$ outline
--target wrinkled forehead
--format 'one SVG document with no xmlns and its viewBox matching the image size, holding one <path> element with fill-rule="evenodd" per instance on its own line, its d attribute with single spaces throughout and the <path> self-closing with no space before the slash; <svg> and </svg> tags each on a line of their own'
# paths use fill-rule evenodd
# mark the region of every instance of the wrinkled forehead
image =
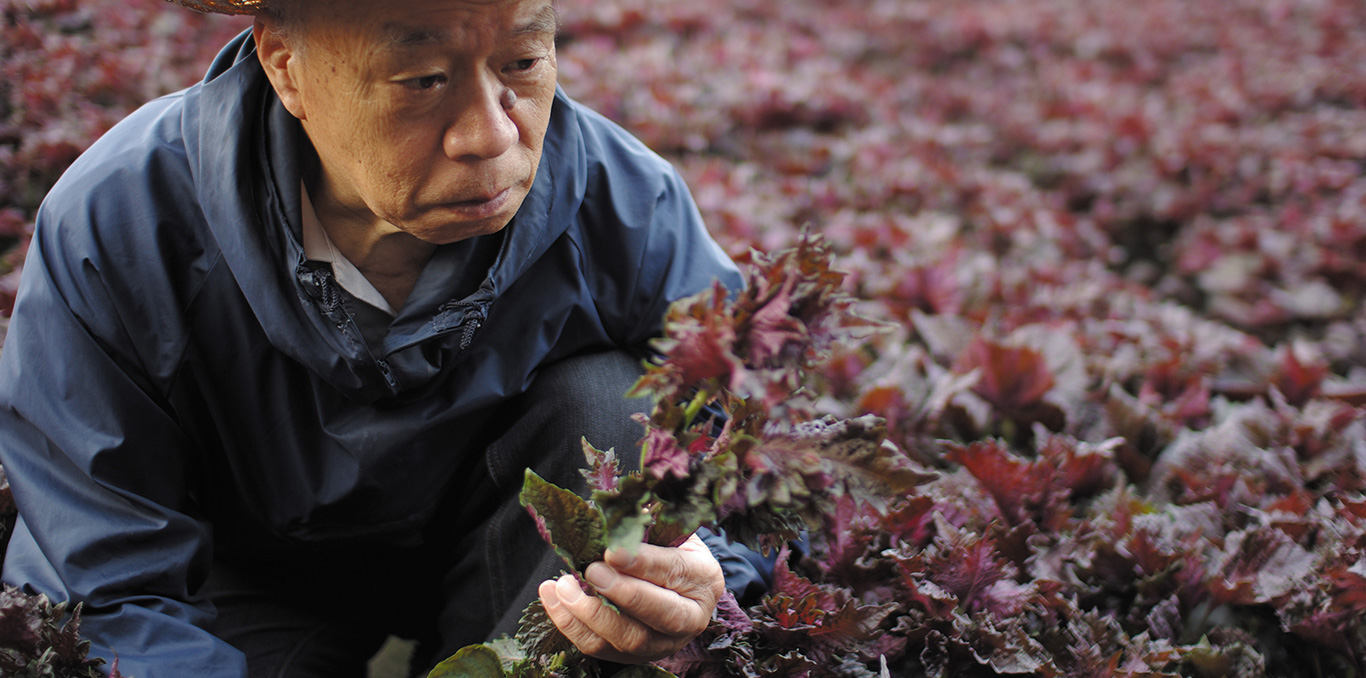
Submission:
<svg viewBox="0 0 1366 678">
<path fill-rule="evenodd" d="M 398 49 L 433 44 L 457 44 L 469 40 L 463 33 L 472 30 L 473 26 L 457 21 L 431 22 L 429 17 L 414 11 L 410 17 L 401 12 L 377 27 L 384 47 Z M 504 14 L 499 37 L 513 38 L 525 35 L 555 34 L 558 28 L 558 17 L 553 4 L 548 0 L 543 1 L 466 3 L 474 6 L 509 5 Z M 471 17 L 480 16 L 476 11 Z"/>
<path fill-rule="evenodd" d="M 377 49 L 401 49 L 433 44 L 460 44 L 470 42 L 477 37 L 509 39 L 530 34 L 554 35 L 559 27 L 553 0 L 293 0 L 294 6 L 282 12 L 279 18 L 297 33 L 304 35 L 326 33 L 333 38 L 348 36 L 361 39 Z"/>
</svg>

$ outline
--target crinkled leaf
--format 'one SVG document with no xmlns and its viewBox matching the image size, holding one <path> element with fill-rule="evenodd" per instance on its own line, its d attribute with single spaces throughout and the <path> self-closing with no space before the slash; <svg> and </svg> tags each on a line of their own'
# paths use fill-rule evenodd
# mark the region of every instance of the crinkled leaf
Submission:
<svg viewBox="0 0 1366 678">
<path fill-rule="evenodd" d="M 831 488 L 839 495 L 851 497 L 857 502 L 885 512 L 891 501 L 909 494 L 915 488 L 933 480 L 938 476 L 920 470 L 894 445 L 885 440 L 886 432 L 885 420 L 871 415 L 832 423 L 822 420 L 825 429 L 821 437 L 827 441 L 818 448 L 831 479 Z"/>
<path fill-rule="evenodd" d="M 1011 452 L 997 440 L 985 440 L 964 446 L 953 445 L 946 457 L 950 461 L 960 464 L 980 482 L 994 500 L 1002 515 L 1014 525 L 1028 523 L 1043 524 L 1060 522 L 1068 510 L 1065 500 L 1066 489 L 1054 483 L 1054 470 L 1045 463 L 1028 461 Z"/>
<path fill-rule="evenodd" d="M 528 509 L 542 534 L 574 572 L 581 573 L 590 564 L 602 559 L 607 545 L 603 516 L 597 508 L 573 492 L 558 487 L 544 480 L 531 469 L 527 469 L 520 497 L 521 504 Z"/>
<path fill-rule="evenodd" d="M 1321 385 L 1329 373 L 1329 365 L 1321 359 L 1303 358 L 1293 346 L 1288 345 L 1281 348 L 1281 358 L 1278 371 L 1275 377 L 1275 385 L 1289 403 L 1298 406 L 1304 405 L 1308 400 L 1318 395 Z"/>
<path fill-rule="evenodd" d="M 1295 543 L 1281 531 L 1270 528 L 1255 528 L 1233 532 L 1227 536 L 1220 562 L 1216 567 L 1211 582 L 1213 593 L 1217 601 L 1244 604 L 1269 603 L 1305 584 L 1315 565 L 1315 556 Z"/>
<path fill-rule="evenodd" d="M 752 475 L 746 489 L 749 506 L 765 504 L 778 508 L 809 508 L 813 497 L 823 493 L 848 497 L 884 512 L 891 502 L 934 478 L 931 474 L 921 472 L 894 446 L 884 444 L 886 431 L 883 420 L 870 414 L 856 419 L 841 421 L 829 416 L 818 421 L 801 422 L 789 428 L 770 432 L 745 458 Z"/>
<path fill-rule="evenodd" d="M 6 585 L 0 591 L 0 647 L 9 648 L 27 652 L 36 652 L 40 639 L 40 634 L 44 620 L 41 607 L 35 604 L 34 598 L 24 594 L 17 588 Z"/>
<path fill-rule="evenodd" d="M 979 613 L 969 618 L 959 616 L 956 621 L 957 625 L 964 630 L 963 637 L 975 660 L 1000 674 L 1030 674 L 1047 677 L 1059 676 L 1060 672 L 1053 664 L 1048 654 L 1030 634 L 1020 619 L 1002 619 Z"/>
<path fill-rule="evenodd" d="M 621 478 L 616 492 L 595 492 L 592 496 L 594 504 L 598 506 L 603 518 L 605 536 L 608 548 L 633 548 L 644 540 L 652 518 L 645 505 L 651 498 L 649 482 L 639 474 L 633 474 Z"/>
<path fill-rule="evenodd" d="M 894 604 L 875 605 L 862 603 L 847 589 L 816 583 L 792 571 L 787 564 L 784 550 L 775 565 L 773 589 L 757 609 L 758 615 L 754 621 L 754 629 L 775 647 L 807 647 L 806 655 L 813 659 L 823 660 L 839 653 L 859 652 L 871 659 L 877 655 L 869 648 L 883 622 L 899 607 Z"/>
<path fill-rule="evenodd" d="M 900 551 L 886 553 L 897 561 L 902 586 L 908 602 L 936 617 L 945 618 L 955 609 L 1004 619 L 1018 615 L 1038 597 L 1038 581 L 1022 583 L 1017 580 L 1018 572 L 1014 564 L 1001 557 L 991 536 L 955 527 L 940 515 L 935 514 L 936 535 L 930 546 L 920 551 L 903 546 Z"/>
<path fill-rule="evenodd" d="M 723 594 L 714 611 L 708 627 L 683 649 L 671 656 L 656 663 L 661 667 L 679 675 L 686 675 L 692 678 L 727 678 L 736 674 L 746 675 L 745 671 L 752 668 L 754 652 L 749 635 L 753 628 L 751 620 L 739 606 L 731 592 L 727 590 Z"/>
<path fill-rule="evenodd" d="M 591 444 L 586 438 L 581 438 L 581 444 L 585 455 L 587 466 L 582 472 L 586 479 L 588 488 L 591 492 L 615 492 L 618 488 L 619 478 L 621 474 L 620 461 L 617 456 L 614 449 L 600 450 Z"/>
<path fill-rule="evenodd" d="M 102 659 L 88 657 L 89 641 L 81 639 L 79 632 L 81 605 L 69 606 L 66 602 L 54 604 L 43 594 L 31 596 L 12 586 L 6 585 L 0 591 L 0 669 L 6 674 L 91 678 L 103 675 L 99 668 L 106 662 Z"/>
<path fill-rule="evenodd" d="M 801 649 L 788 648 L 781 652 L 773 654 L 762 661 L 757 667 L 756 675 L 766 678 L 802 678 L 809 675 L 811 671 L 819 666 L 819 662 L 807 656 Z"/>
<path fill-rule="evenodd" d="M 972 390 L 990 403 L 1001 413 L 1007 415 L 1023 413 L 1042 403 L 1044 397 L 1054 386 L 1054 377 L 1046 363 L 1043 354 L 1031 347 L 1006 345 L 978 336 L 962 351 L 954 365 L 954 372 L 963 373 L 980 370 L 980 377 Z"/>
<path fill-rule="evenodd" d="M 959 676 L 982 676 L 1004 674 L 1023 674 L 1050 678 L 1062 675 L 1043 646 L 1030 635 L 1021 618 L 999 619 L 986 615 L 970 616 L 957 611 L 926 634 L 920 657 L 927 676 L 939 678 L 955 678 Z"/>
<path fill-rule="evenodd" d="M 822 528 L 824 549 L 817 561 L 826 579 L 840 585 L 850 587 L 860 594 L 876 586 L 886 586 L 892 571 L 892 562 L 873 553 L 879 531 L 875 526 L 878 522 L 871 516 L 862 513 L 850 497 L 841 497 L 834 503 L 833 510 L 827 513 Z M 868 565 L 868 556 L 874 565 Z"/>
<path fill-rule="evenodd" d="M 656 343 L 656 348 L 668 358 L 647 365 L 646 372 L 627 393 L 627 397 L 653 396 L 657 401 L 674 402 L 685 400 L 688 388 L 706 383 L 735 384 L 741 378 L 744 367 L 734 354 L 735 332 L 728 291 L 717 281 L 710 289 L 674 302 L 665 316 L 665 337 Z"/>
<path fill-rule="evenodd" d="M 82 604 L 77 604 L 72 609 L 65 622 L 59 627 L 54 624 L 45 625 L 43 629 L 43 642 L 54 654 L 58 659 L 57 664 L 74 669 L 85 664 L 90 643 L 80 637 L 79 631 L 81 619 Z M 62 606 L 54 606 L 54 610 Z"/>
<path fill-rule="evenodd" d="M 525 609 L 519 622 L 516 640 L 529 661 L 544 666 L 552 663 L 558 665 L 564 663 L 565 657 L 576 658 L 581 656 L 578 650 L 558 628 L 548 616 L 541 601 L 537 599 L 532 601 Z"/>
<path fill-rule="evenodd" d="M 797 281 L 796 276 L 790 276 L 783 280 L 779 289 L 750 315 L 748 325 L 739 350 L 746 364 L 758 367 L 775 367 L 794 362 L 804 350 L 805 328 L 802 322 L 789 314 L 792 309 L 792 290 Z"/>
<path fill-rule="evenodd" d="M 850 312 L 854 300 L 840 288 L 846 274 L 833 270 L 834 252 L 819 234 L 803 233 L 796 246 L 772 254 L 754 253 L 747 286 L 737 301 L 737 319 L 751 343 L 761 343 L 773 347 L 800 343 L 805 344 L 801 350 L 782 349 L 762 352 L 767 357 L 782 357 L 781 364 L 801 366 L 809 353 L 823 352 L 834 342 L 879 325 Z M 755 340 L 754 335 L 765 331 L 778 335 Z M 783 314 L 789 317 L 796 323 L 782 321 Z"/>
<path fill-rule="evenodd" d="M 963 609 L 970 613 L 985 612 L 1001 617 L 1009 617 L 1020 613 L 1034 594 L 1028 586 L 1017 583 L 1014 565 L 1000 557 L 992 539 L 967 533 L 960 533 L 943 543 L 937 559 L 929 561 L 927 573 L 929 579 L 953 594 Z"/>
<path fill-rule="evenodd" d="M 1329 569 L 1325 573 L 1327 580 L 1331 583 L 1332 599 L 1335 608 L 1357 614 L 1366 614 L 1366 558 L 1351 565 L 1341 564 Z"/>
<path fill-rule="evenodd" d="M 1123 438 L 1112 438 L 1094 445 L 1061 434 L 1045 434 L 1039 448 L 1038 457 L 1056 469 L 1056 481 L 1066 488 L 1070 496 L 1088 496 L 1097 494 L 1113 486 L 1118 478 L 1118 468 L 1114 461 L 1115 452 L 1124 444 Z"/>
<path fill-rule="evenodd" d="M 671 476 L 678 479 L 687 478 L 694 453 L 682 445 L 673 432 L 651 427 L 646 434 L 641 467 L 644 471 L 659 479 Z"/>
<path fill-rule="evenodd" d="M 503 667 L 505 673 L 515 673 L 517 667 L 526 665 L 528 659 L 525 649 L 519 644 L 517 637 L 504 636 L 484 642 L 485 646 L 493 650 L 498 656 Z M 523 618 L 525 618 L 529 606 L 523 613 Z"/>
<path fill-rule="evenodd" d="M 1222 628 L 1214 631 L 1196 645 L 1185 650 L 1182 657 L 1195 671 L 1194 675 L 1200 678 L 1266 678 L 1264 657 L 1256 650 L 1257 640 L 1244 632 L 1234 629 Z"/>
<path fill-rule="evenodd" d="M 461 649 L 454 655 L 437 664 L 428 675 L 428 678 L 504 678 L 504 671 L 498 655 L 494 650 L 483 645 L 472 645 Z"/>
</svg>

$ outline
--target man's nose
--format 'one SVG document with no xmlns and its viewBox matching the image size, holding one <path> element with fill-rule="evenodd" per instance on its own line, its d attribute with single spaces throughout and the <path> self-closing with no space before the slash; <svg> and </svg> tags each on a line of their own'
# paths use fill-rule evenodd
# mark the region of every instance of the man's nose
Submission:
<svg viewBox="0 0 1366 678">
<path fill-rule="evenodd" d="M 517 126 L 511 116 L 517 101 L 515 93 L 496 78 L 487 78 L 472 89 L 445 135 L 443 144 L 446 155 L 453 160 L 466 161 L 494 158 L 506 152 L 517 142 L 519 135 Z"/>
</svg>

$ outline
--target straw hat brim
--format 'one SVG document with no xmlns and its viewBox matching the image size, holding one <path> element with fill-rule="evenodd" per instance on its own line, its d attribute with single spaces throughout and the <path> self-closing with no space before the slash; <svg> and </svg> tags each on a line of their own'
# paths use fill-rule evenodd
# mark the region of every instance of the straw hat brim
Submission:
<svg viewBox="0 0 1366 678">
<path fill-rule="evenodd" d="M 241 15 L 246 14 L 256 14 L 267 4 L 267 0 L 169 0 L 175 3 L 200 12 Z"/>
</svg>

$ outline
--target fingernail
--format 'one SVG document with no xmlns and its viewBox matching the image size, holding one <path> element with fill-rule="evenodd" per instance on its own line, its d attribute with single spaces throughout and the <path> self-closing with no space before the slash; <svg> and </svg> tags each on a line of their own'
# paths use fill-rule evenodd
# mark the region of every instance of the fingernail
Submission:
<svg viewBox="0 0 1366 678">
<path fill-rule="evenodd" d="M 594 563 L 587 568 L 586 577 L 591 584 L 599 589 L 606 589 L 611 587 L 617 581 L 618 573 L 609 566 L 599 563 Z"/>
<path fill-rule="evenodd" d="M 558 581 L 547 580 L 538 587 L 538 593 L 544 604 L 547 609 L 557 608 L 561 604 L 557 586 Z"/>
<path fill-rule="evenodd" d="M 572 604 L 578 601 L 584 594 L 579 585 L 572 575 L 565 575 L 558 580 L 556 584 L 557 592 L 561 600 L 567 604 Z"/>
</svg>

